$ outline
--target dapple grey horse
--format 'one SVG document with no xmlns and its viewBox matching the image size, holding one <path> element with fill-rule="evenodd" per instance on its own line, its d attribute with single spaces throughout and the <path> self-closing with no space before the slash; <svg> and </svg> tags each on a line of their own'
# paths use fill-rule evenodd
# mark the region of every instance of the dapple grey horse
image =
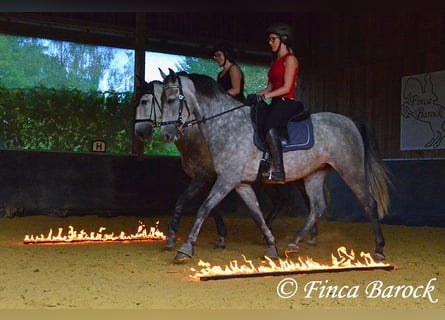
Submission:
<svg viewBox="0 0 445 320">
<path fill-rule="evenodd" d="M 253 218 L 262 233 L 266 243 L 265 257 L 278 258 L 278 251 L 275 244 L 275 237 L 265 222 L 256 197 L 251 185 L 256 180 L 262 153 L 253 143 L 254 129 L 250 119 L 250 107 L 238 107 L 239 103 L 218 86 L 216 81 L 208 76 L 196 74 L 178 75 L 170 69 L 169 75 L 164 79 L 164 87 L 161 99 L 162 114 L 161 135 L 166 142 L 174 142 L 180 140 L 182 130 L 186 127 L 195 125 L 199 126 L 211 154 L 217 178 L 210 192 L 197 212 L 194 224 L 186 239 L 178 250 L 174 261 L 180 263 L 194 256 L 194 247 L 203 223 L 213 208 L 233 189 L 239 194 L 250 210 Z M 287 182 L 303 179 L 311 203 L 309 216 L 305 223 L 295 234 L 292 240 L 287 246 L 286 252 L 295 252 L 299 250 L 298 243 L 311 229 L 326 210 L 326 202 L 323 190 L 324 182 L 329 173 L 335 170 L 357 198 L 371 221 L 375 239 L 374 257 L 378 260 L 385 259 L 383 251 L 385 243 L 379 220 L 388 213 L 389 199 L 388 185 L 389 179 L 385 165 L 378 155 L 377 141 L 368 123 L 364 121 L 360 127 L 346 116 L 328 112 L 320 112 L 311 114 L 314 131 L 315 144 L 311 149 L 293 151 L 284 153 L 284 163 Z"/>
<path fill-rule="evenodd" d="M 171 249 L 176 244 L 180 221 L 186 203 L 201 193 L 208 192 L 216 180 L 216 175 L 207 145 L 203 139 L 201 132 L 197 126 L 192 126 L 184 130 L 184 134 L 181 139 L 175 142 L 181 156 L 183 170 L 191 178 L 191 182 L 179 197 L 176 202 L 172 219 L 168 227 L 166 246 L 167 249 Z M 151 141 L 153 137 L 153 132 L 162 116 L 160 106 L 160 97 L 162 93 L 163 85 L 161 81 L 152 81 L 148 83 L 144 80 L 138 78 L 138 90 L 140 96 L 136 110 L 134 131 L 139 142 L 144 143 Z M 268 186 L 262 190 L 269 196 L 272 204 L 272 209 L 266 218 L 266 223 L 270 227 L 273 221 L 283 207 L 283 204 L 286 200 L 283 195 L 282 186 Z M 218 249 L 225 247 L 225 238 L 227 234 L 223 220 L 219 211 L 214 214 L 215 223 L 218 235 L 218 239 L 215 245 Z M 311 237 L 308 241 L 309 244 L 316 245 L 317 230 L 316 225 L 311 231 Z M 305 201 L 306 195 L 304 185 L 300 183 L 298 186 Z M 142 144 L 137 147 L 140 156 L 143 152 L 143 146 Z M 160 70 L 162 77 L 167 76 Z"/>
</svg>

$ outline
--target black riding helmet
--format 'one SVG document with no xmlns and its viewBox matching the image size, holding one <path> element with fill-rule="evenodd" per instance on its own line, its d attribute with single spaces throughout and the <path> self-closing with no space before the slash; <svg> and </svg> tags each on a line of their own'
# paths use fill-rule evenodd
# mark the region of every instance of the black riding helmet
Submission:
<svg viewBox="0 0 445 320">
<path fill-rule="evenodd" d="M 226 42 L 222 42 L 213 47 L 212 54 L 215 54 L 217 51 L 221 51 L 224 55 L 225 59 L 230 61 L 233 62 L 234 62 L 235 56 L 235 51 L 233 46 Z"/>
<path fill-rule="evenodd" d="M 284 41 L 283 37 L 285 36 L 287 37 L 287 41 L 291 40 L 292 36 L 292 31 L 291 26 L 285 23 L 277 23 L 272 25 L 267 28 L 266 33 L 268 34 L 272 33 L 278 35 L 284 43 L 283 39 Z"/>
<path fill-rule="evenodd" d="M 285 23 L 277 23 L 270 25 L 266 30 L 266 34 L 276 34 L 280 39 L 280 45 L 277 51 L 278 51 L 281 46 L 281 43 L 283 43 L 287 46 L 292 37 L 292 30 L 289 24 Z"/>
</svg>

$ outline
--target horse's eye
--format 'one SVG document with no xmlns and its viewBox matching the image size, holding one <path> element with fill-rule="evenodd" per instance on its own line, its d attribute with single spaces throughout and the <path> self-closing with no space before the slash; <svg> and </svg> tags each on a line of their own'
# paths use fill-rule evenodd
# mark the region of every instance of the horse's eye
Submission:
<svg viewBox="0 0 445 320">
<path fill-rule="evenodd" d="M 167 101 L 170 105 L 171 104 L 177 99 L 173 98 L 168 98 Z"/>
<path fill-rule="evenodd" d="M 148 102 L 148 100 L 141 100 L 141 105 L 146 105 Z"/>
</svg>

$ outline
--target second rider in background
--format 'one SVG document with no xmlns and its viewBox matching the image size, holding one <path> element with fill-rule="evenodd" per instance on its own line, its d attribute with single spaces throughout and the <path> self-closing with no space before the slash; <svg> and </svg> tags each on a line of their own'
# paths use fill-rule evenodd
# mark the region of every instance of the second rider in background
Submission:
<svg viewBox="0 0 445 320">
<path fill-rule="evenodd" d="M 244 76 L 240 68 L 235 61 L 235 51 L 233 47 L 228 43 L 224 42 L 220 43 L 213 48 L 213 58 L 222 69 L 218 74 L 216 79 L 219 84 L 226 90 L 226 92 L 238 100 L 242 102 L 244 101 Z"/>
</svg>

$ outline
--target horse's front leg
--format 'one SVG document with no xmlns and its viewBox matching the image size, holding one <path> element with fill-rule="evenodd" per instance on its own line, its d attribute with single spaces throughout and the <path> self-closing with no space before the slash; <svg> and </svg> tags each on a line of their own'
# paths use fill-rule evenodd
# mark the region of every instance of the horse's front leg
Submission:
<svg viewBox="0 0 445 320">
<path fill-rule="evenodd" d="M 213 182 L 213 179 L 206 179 L 202 177 L 196 177 L 191 180 L 189 185 L 179 197 L 176 202 L 174 211 L 172 219 L 169 225 L 166 240 L 166 244 L 165 248 L 169 250 L 176 244 L 177 239 L 176 235 L 179 229 L 180 222 L 184 209 L 186 202 L 189 201 L 195 197 L 201 192 L 210 187 Z"/>
<path fill-rule="evenodd" d="M 181 263 L 193 257 L 194 253 L 194 245 L 197 239 L 203 223 L 210 213 L 216 206 L 234 187 L 234 183 L 229 183 L 223 179 L 218 178 L 212 188 L 209 194 L 200 207 L 197 214 L 195 218 L 194 224 L 187 238 L 178 250 L 174 260 L 175 263 Z"/>
<path fill-rule="evenodd" d="M 270 229 L 267 225 L 263 217 L 263 215 L 260 209 L 258 201 L 254 191 L 250 184 L 241 184 L 235 188 L 236 190 L 249 209 L 253 219 L 262 233 L 267 245 L 266 251 L 265 255 L 270 258 L 274 259 L 278 259 L 278 252 L 276 247 L 275 238 L 272 233 Z"/>
</svg>

